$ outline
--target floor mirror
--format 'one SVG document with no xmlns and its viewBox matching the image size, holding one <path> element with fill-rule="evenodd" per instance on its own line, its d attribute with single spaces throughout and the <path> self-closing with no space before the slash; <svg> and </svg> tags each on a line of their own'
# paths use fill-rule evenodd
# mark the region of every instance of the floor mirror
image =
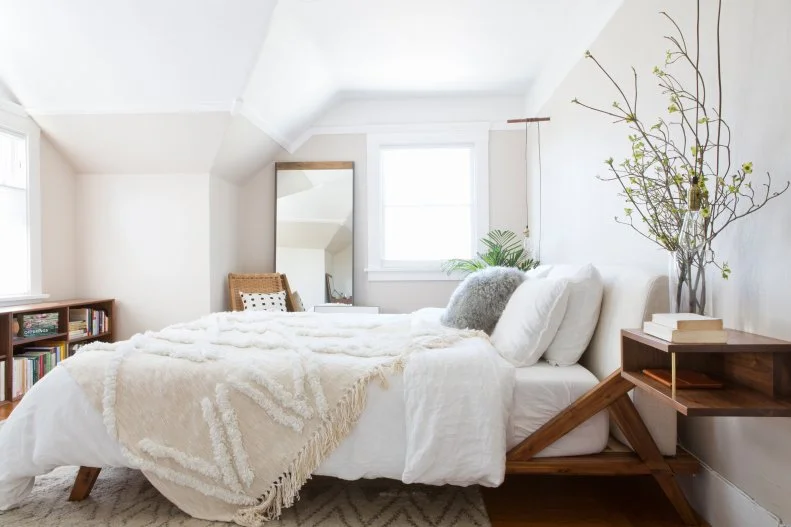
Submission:
<svg viewBox="0 0 791 527">
<path fill-rule="evenodd" d="M 310 311 L 316 306 L 327 304 L 353 304 L 354 212 L 354 162 L 276 162 L 276 226 L 275 255 L 276 271 L 286 274 L 292 291 L 297 295 L 305 310 Z"/>
</svg>

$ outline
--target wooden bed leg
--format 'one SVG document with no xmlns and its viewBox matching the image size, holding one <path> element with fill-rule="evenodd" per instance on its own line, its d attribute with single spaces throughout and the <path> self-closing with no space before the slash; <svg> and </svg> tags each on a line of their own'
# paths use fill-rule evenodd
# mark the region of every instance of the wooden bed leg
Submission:
<svg viewBox="0 0 791 527">
<path fill-rule="evenodd" d="M 77 475 L 70 495 L 68 501 L 83 501 L 89 496 L 102 468 L 80 467 L 79 471 Z"/>
<path fill-rule="evenodd" d="M 528 461 L 544 449 L 607 407 L 634 387 L 632 383 L 622 377 L 618 369 L 608 377 L 577 400 L 571 405 L 546 423 L 521 443 L 508 452 L 507 459 L 515 461 Z"/>
<path fill-rule="evenodd" d="M 697 515 L 690 505 L 677 482 L 672 469 L 668 464 L 654 441 L 631 399 L 628 395 L 623 395 L 609 407 L 611 416 L 617 425 L 622 431 L 634 450 L 651 470 L 652 474 L 686 525 L 695 526 L 701 525 Z"/>
</svg>

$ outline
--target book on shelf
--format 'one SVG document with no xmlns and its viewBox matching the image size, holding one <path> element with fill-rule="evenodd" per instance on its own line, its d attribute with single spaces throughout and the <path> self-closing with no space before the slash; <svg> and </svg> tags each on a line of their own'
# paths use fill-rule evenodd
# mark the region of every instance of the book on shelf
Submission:
<svg viewBox="0 0 791 527">
<path fill-rule="evenodd" d="M 14 378 L 12 394 L 14 399 L 22 396 L 30 390 L 32 386 L 58 365 L 62 359 L 65 342 L 58 341 L 55 345 L 28 346 L 13 355 Z"/>
<path fill-rule="evenodd" d="M 0 402 L 6 401 L 6 394 L 5 375 L 6 361 L 0 361 Z"/>
<path fill-rule="evenodd" d="M 723 330 L 723 322 L 721 318 L 709 317 L 692 313 L 658 313 L 652 315 L 652 322 L 678 330 Z"/>
<path fill-rule="evenodd" d="M 110 325 L 110 321 L 109 317 L 105 311 L 101 309 L 83 308 L 73 308 L 69 310 L 69 319 L 68 330 L 70 339 L 78 338 L 86 336 L 93 336 L 103 334 L 109 332 Z"/>
<path fill-rule="evenodd" d="M 18 315 L 18 320 L 20 327 L 18 337 L 23 338 L 28 338 L 54 335 L 58 333 L 58 326 L 59 314 L 56 312 L 48 312 L 46 313 L 27 313 Z"/>
<path fill-rule="evenodd" d="M 712 389 L 723 388 L 723 382 L 713 378 L 705 373 L 692 370 L 680 369 L 676 373 L 676 387 L 679 389 Z M 672 373 L 670 369 L 644 369 L 643 373 L 668 388 L 672 388 Z"/>
<path fill-rule="evenodd" d="M 68 346 L 68 342 L 65 340 L 47 340 L 45 341 L 36 342 L 38 346 L 44 346 L 52 348 L 57 354 L 57 364 L 69 357 Z"/>
<path fill-rule="evenodd" d="M 711 343 L 723 344 L 727 342 L 728 335 L 724 329 L 709 329 L 691 330 L 675 329 L 672 327 L 663 325 L 656 322 L 646 321 L 643 325 L 643 332 L 661 339 L 674 343 L 696 344 Z"/>
</svg>

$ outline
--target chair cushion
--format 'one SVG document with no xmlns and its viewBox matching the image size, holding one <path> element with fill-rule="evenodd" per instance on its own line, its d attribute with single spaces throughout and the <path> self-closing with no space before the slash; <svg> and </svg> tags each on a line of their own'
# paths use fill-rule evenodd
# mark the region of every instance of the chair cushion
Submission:
<svg viewBox="0 0 791 527">
<path fill-rule="evenodd" d="M 263 311 L 286 312 L 286 295 L 285 291 L 281 291 L 274 293 L 254 293 L 240 292 L 240 294 L 244 310 L 259 311 Z"/>
</svg>

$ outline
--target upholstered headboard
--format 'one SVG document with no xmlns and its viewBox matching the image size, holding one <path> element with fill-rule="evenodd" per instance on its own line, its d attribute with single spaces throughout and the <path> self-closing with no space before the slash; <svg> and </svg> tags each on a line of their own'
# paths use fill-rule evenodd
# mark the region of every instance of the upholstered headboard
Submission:
<svg viewBox="0 0 791 527">
<path fill-rule="evenodd" d="M 620 343 L 620 330 L 626 328 L 638 328 L 654 313 L 667 311 L 669 307 L 669 294 L 667 277 L 629 266 L 596 266 L 604 283 L 602 304 L 597 327 L 588 348 L 579 362 L 600 379 L 604 379 L 621 366 Z M 677 435 L 677 416 L 674 410 L 659 403 L 637 390 L 633 390 L 631 394 L 637 408 L 662 453 L 666 455 L 675 455 Z M 571 275 L 580 265 L 551 265 L 552 268 L 561 268 Z M 628 443 L 613 423 L 612 432 L 621 442 Z M 550 266 L 542 265 L 540 269 Z"/>
<path fill-rule="evenodd" d="M 669 306 L 668 283 L 666 276 L 658 275 L 634 267 L 620 266 L 597 266 L 604 283 L 604 289 L 600 315 L 596 331 L 588 348 L 580 361 L 601 380 L 620 367 L 620 329 L 625 328 L 640 328 L 644 320 L 649 319 L 652 313 L 667 311 Z M 635 390 L 632 395 L 638 410 L 663 454 L 675 455 L 677 435 L 676 429 L 677 417 L 675 411 L 642 394 L 639 390 Z M 614 430 L 616 437 L 625 442 L 621 434 Z"/>
</svg>

